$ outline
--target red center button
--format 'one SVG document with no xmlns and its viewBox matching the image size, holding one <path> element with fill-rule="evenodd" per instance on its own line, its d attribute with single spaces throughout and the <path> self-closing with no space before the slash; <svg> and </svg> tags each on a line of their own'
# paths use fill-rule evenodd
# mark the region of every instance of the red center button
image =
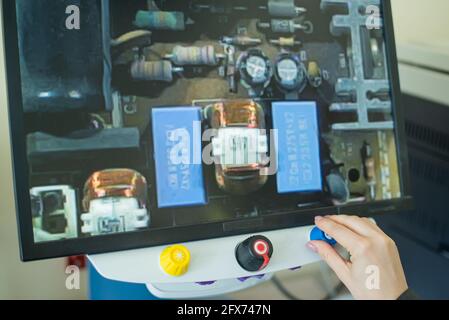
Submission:
<svg viewBox="0 0 449 320">
<path fill-rule="evenodd" d="M 268 250 L 268 245 L 265 241 L 261 240 L 260 240 L 256 242 L 254 248 L 255 246 L 255 250 L 259 255 L 263 255 L 267 254 Z"/>
<path fill-rule="evenodd" d="M 270 240 L 263 236 L 254 236 L 247 239 L 238 245 L 236 249 L 236 258 L 240 266 L 244 269 L 251 272 L 255 272 L 263 270 L 269 263 L 273 252 L 273 246 Z"/>
</svg>

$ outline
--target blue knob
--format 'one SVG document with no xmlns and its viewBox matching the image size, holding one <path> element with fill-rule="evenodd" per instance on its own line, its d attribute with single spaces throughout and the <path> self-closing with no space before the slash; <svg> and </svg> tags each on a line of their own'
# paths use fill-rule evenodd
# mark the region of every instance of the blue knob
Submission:
<svg viewBox="0 0 449 320">
<path fill-rule="evenodd" d="M 310 235 L 310 240 L 313 241 L 324 241 L 333 246 L 337 244 L 337 241 L 321 230 L 317 227 L 314 227 L 311 232 Z"/>
</svg>

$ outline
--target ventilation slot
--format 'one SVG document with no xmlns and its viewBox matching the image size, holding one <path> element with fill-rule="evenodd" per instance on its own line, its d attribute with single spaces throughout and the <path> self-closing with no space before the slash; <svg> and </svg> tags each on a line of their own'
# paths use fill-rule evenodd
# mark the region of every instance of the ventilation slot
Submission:
<svg viewBox="0 0 449 320">
<path fill-rule="evenodd" d="M 449 154 L 449 135 L 444 134 L 433 129 L 428 127 L 424 126 L 411 122 L 406 122 L 406 133 L 409 138 L 414 140 L 419 143 L 435 148 L 437 151 Z"/>
<path fill-rule="evenodd" d="M 413 174 L 418 177 L 423 178 L 434 183 L 448 187 L 447 181 L 449 181 L 449 170 L 444 168 L 438 167 L 431 164 L 415 157 L 410 156 L 410 169 Z"/>
</svg>

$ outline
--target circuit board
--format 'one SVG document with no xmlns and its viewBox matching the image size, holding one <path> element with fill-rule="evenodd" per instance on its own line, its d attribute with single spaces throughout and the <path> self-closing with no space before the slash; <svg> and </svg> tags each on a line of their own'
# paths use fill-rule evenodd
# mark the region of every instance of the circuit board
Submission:
<svg viewBox="0 0 449 320">
<path fill-rule="evenodd" d="M 342 208 L 350 204 L 370 205 L 400 199 L 404 196 L 398 158 L 397 123 L 391 77 L 396 62 L 390 58 L 380 0 L 271 0 L 107 1 L 84 1 L 67 11 L 68 1 L 20 1 L 16 2 L 23 114 L 28 171 L 30 212 L 20 212 L 20 218 L 32 221 L 32 242 L 42 244 L 80 239 L 92 239 L 123 234 L 136 235 L 127 247 L 139 247 L 179 241 L 175 230 L 196 226 L 229 223 L 223 232 L 186 236 L 182 240 L 222 236 L 251 229 L 251 219 L 295 214 L 299 216 L 314 209 Z M 258 226 L 270 229 L 289 226 L 287 222 L 280 225 Z M 67 254 L 89 252 L 81 246 Z"/>
</svg>

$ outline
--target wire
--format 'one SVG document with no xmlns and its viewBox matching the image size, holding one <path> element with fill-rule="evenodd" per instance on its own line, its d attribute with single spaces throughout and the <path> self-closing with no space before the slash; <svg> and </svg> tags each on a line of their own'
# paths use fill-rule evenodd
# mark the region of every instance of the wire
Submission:
<svg viewBox="0 0 449 320">
<path fill-rule="evenodd" d="M 281 281 L 275 276 L 273 276 L 271 280 L 274 285 L 287 299 L 292 300 L 305 300 L 296 296 L 287 289 L 285 287 Z M 320 300 L 328 300 L 335 299 L 339 294 L 345 287 L 343 283 L 340 280 L 335 287 L 331 290 L 327 290 L 327 295 Z"/>
<path fill-rule="evenodd" d="M 332 292 L 328 292 L 328 294 L 321 300 L 328 300 L 335 299 L 341 291 L 345 288 L 344 284 L 340 281 L 335 288 L 335 289 L 332 290 Z"/>
<path fill-rule="evenodd" d="M 271 280 L 275 286 L 287 299 L 292 300 L 303 300 L 290 293 L 290 291 L 286 289 L 279 279 L 275 276 L 273 276 Z"/>
</svg>

